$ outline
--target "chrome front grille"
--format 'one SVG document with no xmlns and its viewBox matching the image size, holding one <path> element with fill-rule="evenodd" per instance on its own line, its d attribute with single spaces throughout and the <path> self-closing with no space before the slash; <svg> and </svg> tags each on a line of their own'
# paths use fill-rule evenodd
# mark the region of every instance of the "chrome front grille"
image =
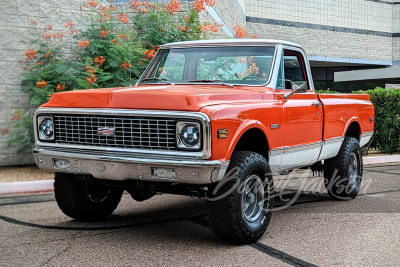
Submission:
<svg viewBox="0 0 400 267">
<path fill-rule="evenodd" d="M 172 118 L 152 117 L 130 117 L 91 115 L 82 115 L 54 114 L 55 132 L 55 142 L 59 144 L 79 145 L 84 146 L 111 147 L 117 148 L 132 149 L 176 150 L 176 120 Z M 101 134 L 101 129 L 111 129 L 112 133 L 106 134 Z"/>
</svg>

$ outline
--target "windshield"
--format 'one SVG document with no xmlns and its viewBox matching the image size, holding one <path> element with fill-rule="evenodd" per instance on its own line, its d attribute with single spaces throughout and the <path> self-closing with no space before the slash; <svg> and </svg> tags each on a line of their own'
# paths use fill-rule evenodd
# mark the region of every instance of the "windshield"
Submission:
<svg viewBox="0 0 400 267">
<path fill-rule="evenodd" d="M 269 79 L 275 48 L 273 47 L 263 47 L 241 46 L 239 47 L 218 47 L 163 49 L 158 52 L 154 60 L 141 81 L 140 84 L 157 83 L 192 83 L 197 82 L 201 83 L 210 82 L 216 82 L 229 84 L 252 85 L 265 85 Z"/>
</svg>

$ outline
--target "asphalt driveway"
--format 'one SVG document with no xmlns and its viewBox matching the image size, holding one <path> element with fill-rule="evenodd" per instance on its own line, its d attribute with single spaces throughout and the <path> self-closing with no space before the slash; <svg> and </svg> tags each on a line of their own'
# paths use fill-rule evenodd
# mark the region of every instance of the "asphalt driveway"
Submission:
<svg viewBox="0 0 400 267">
<path fill-rule="evenodd" d="M 252 245 L 234 246 L 225 243 L 216 237 L 208 227 L 204 199 L 200 199 L 181 196 L 161 195 L 141 203 L 136 202 L 126 193 L 118 208 L 108 220 L 98 223 L 83 223 L 77 222 L 64 215 L 58 208 L 53 194 L 19 195 L 0 195 L 0 266 L 7 266 L 111 266 L 115 265 L 132 266 L 297 266 L 397 266 L 400 247 L 400 165 L 379 165 L 364 168 L 364 185 L 359 196 L 353 201 L 335 201 L 330 199 L 321 186 L 322 178 L 311 173 L 299 172 L 275 177 L 275 185 L 283 195 L 275 201 L 277 209 L 274 213 L 267 232 L 260 241 Z M 302 188 L 300 194 L 297 188 Z"/>
</svg>

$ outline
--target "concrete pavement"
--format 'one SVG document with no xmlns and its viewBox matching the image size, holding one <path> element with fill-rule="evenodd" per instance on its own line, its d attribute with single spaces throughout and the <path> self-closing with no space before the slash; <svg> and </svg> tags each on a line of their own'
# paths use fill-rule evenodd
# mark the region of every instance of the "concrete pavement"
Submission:
<svg viewBox="0 0 400 267">
<path fill-rule="evenodd" d="M 398 254 L 400 247 L 400 164 L 380 166 L 365 166 L 363 187 L 358 197 L 351 201 L 335 201 L 330 199 L 320 186 L 323 177 L 310 175 L 306 177 L 300 172 L 291 176 L 275 176 L 275 186 L 285 192 L 284 199 L 277 199 L 276 206 L 282 207 L 296 195 L 298 187 L 304 189 L 288 208 L 274 212 L 271 222 L 264 237 L 258 242 L 252 245 L 236 246 L 229 245 L 217 238 L 207 226 L 205 200 L 181 196 L 161 195 L 141 203 L 135 202 L 126 193 L 114 214 L 106 221 L 95 223 L 81 223 L 70 219 L 59 210 L 52 194 L 40 194 L 0 195 L 0 261 L 2 266 L 19 266 L 23 265 L 42 266 L 79 266 L 83 265 L 96 266 L 111 265 L 134 266 L 286 266 L 398 266 Z"/>
</svg>

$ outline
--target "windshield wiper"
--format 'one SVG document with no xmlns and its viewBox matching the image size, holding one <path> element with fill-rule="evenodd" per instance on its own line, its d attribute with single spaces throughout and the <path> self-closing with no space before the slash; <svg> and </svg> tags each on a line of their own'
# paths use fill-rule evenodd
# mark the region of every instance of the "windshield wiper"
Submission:
<svg viewBox="0 0 400 267">
<path fill-rule="evenodd" d="M 151 78 L 146 78 L 142 79 L 141 83 L 142 82 L 149 81 L 161 81 L 167 83 L 171 85 L 175 85 L 175 84 L 171 82 L 164 78 L 150 77 Z"/>
<path fill-rule="evenodd" d="M 225 83 L 219 80 L 215 79 L 216 80 L 210 79 L 202 79 L 198 80 L 190 80 L 187 82 L 197 82 L 212 83 L 217 83 L 223 85 L 228 86 L 232 88 L 235 87 L 231 84 Z"/>
</svg>

